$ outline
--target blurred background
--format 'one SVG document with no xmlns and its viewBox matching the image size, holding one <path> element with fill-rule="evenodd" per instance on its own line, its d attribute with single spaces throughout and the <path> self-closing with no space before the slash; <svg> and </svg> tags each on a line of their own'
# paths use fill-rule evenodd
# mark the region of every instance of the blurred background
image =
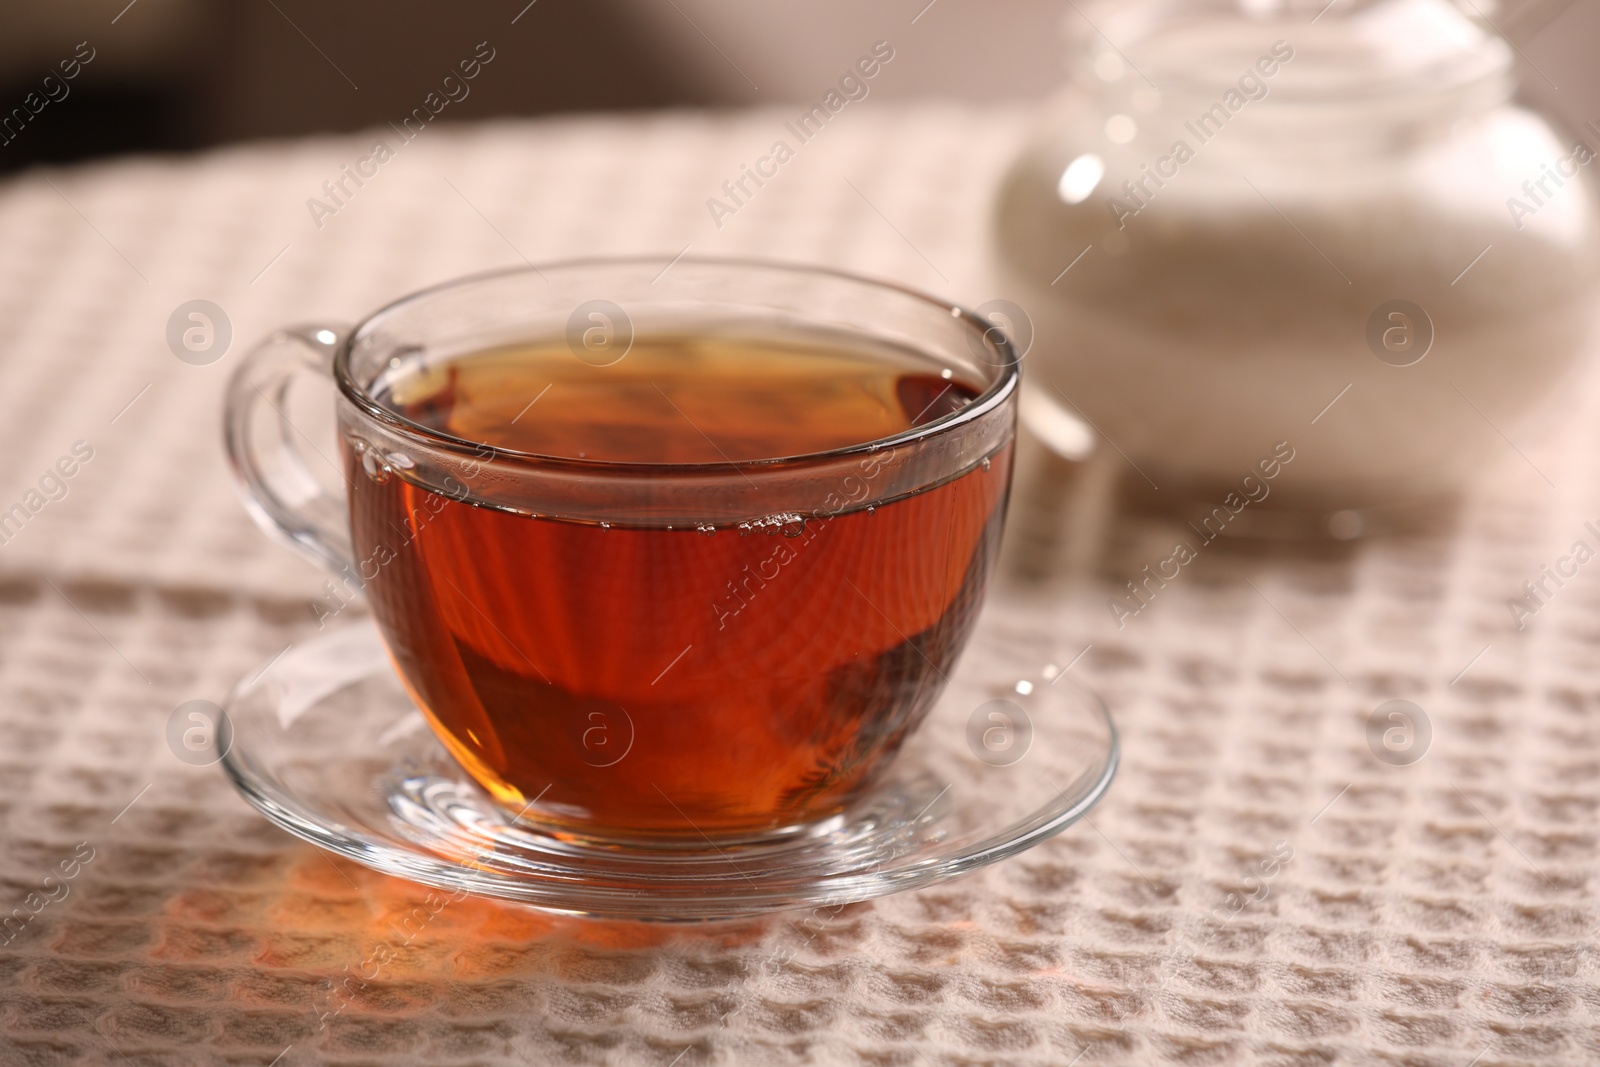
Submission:
<svg viewBox="0 0 1600 1067">
<path fill-rule="evenodd" d="M 905 39 L 908 19 L 917 38 L 873 91 L 898 98 L 936 95 L 983 101 L 1040 97 L 1059 84 L 1062 74 L 1061 19 L 1081 17 L 1067 0 L 818 0 L 805 3 L 690 0 L 492 0 L 447 5 L 433 0 L 132 0 L 81 0 L 68 4 L 15 0 L 0 6 L 0 113 L 9 113 L 84 40 L 95 56 L 70 85 L 71 105 L 0 146 L 0 171 L 132 151 L 186 150 L 242 140 L 355 129 L 399 121 L 485 36 L 497 51 L 496 76 L 473 83 L 470 96 L 440 117 L 447 121 L 571 111 L 689 106 L 733 107 L 801 100 L 854 59 L 861 40 Z M 1600 117 L 1600 65 L 1593 62 L 1593 44 L 1600 39 L 1600 0 L 1545 0 L 1499 5 L 1475 1 L 1549 79 L 1525 77 L 1528 93 L 1578 127 Z"/>
</svg>

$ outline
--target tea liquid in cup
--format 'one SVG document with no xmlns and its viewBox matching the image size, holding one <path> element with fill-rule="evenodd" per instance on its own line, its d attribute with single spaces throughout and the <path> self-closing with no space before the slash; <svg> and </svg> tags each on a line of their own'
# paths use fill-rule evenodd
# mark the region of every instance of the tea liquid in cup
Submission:
<svg viewBox="0 0 1600 1067">
<path fill-rule="evenodd" d="M 393 554 L 365 586 L 401 675 L 457 759 L 498 798 L 640 832 L 723 831 L 801 823 L 835 812 L 893 754 L 939 692 L 973 624 L 999 531 L 1009 463 L 1009 444 L 950 480 L 892 500 L 858 504 L 890 456 L 863 456 L 838 486 L 836 511 L 752 516 L 740 522 L 654 523 L 620 512 L 606 522 L 510 512 L 416 486 L 400 471 L 374 480 L 347 442 L 354 548 L 361 555 Z M 501 347 L 395 373 L 376 400 L 435 432 L 518 452 L 610 463 L 706 464 L 723 468 L 871 442 L 933 421 L 970 403 L 982 385 L 946 378 L 899 353 L 867 347 L 706 334 L 635 340 L 625 360 L 604 367 L 578 360 L 562 342 Z"/>
<path fill-rule="evenodd" d="M 271 338 L 237 373 L 229 396 L 229 449 L 258 521 L 363 589 L 400 677 L 444 745 L 482 787 L 528 824 L 589 839 L 697 845 L 793 832 L 836 814 L 874 783 L 940 694 L 971 631 L 998 547 L 1010 476 L 1017 361 L 1003 335 L 967 312 L 905 290 L 810 268 L 686 259 L 680 262 L 591 261 L 463 279 L 393 304 L 348 333 L 310 327 Z M 264 402 L 309 368 L 335 379 L 346 500 L 307 490 L 281 409 Z"/>
</svg>

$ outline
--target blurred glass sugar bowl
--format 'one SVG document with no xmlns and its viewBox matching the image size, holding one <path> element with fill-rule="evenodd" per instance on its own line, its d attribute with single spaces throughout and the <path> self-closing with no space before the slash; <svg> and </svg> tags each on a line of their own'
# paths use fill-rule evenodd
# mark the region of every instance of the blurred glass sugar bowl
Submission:
<svg viewBox="0 0 1600 1067">
<path fill-rule="evenodd" d="M 1036 332 L 1023 414 L 1080 413 L 1139 470 L 1126 484 L 1159 487 L 1167 499 L 1213 500 L 1277 442 L 1292 441 L 1298 457 L 1265 506 L 1304 513 L 1340 537 L 1362 530 L 1361 515 L 1453 493 L 1526 432 L 1571 373 L 1590 338 L 1600 267 L 1593 146 L 1517 100 L 1512 48 L 1489 26 L 1446 0 L 1380 0 L 1347 4 L 1147 0 L 1085 11 L 1096 30 L 1074 17 L 1073 77 L 1004 181 L 995 216 L 996 249 L 1007 287 L 1030 312 Z"/>
</svg>

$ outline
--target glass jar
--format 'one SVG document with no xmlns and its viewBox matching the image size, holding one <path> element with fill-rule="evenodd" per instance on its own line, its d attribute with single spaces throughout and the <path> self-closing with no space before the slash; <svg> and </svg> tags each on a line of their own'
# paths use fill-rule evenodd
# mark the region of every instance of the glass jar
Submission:
<svg viewBox="0 0 1600 1067">
<path fill-rule="evenodd" d="M 1313 517 L 1337 537 L 1359 534 L 1366 517 L 1398 504 L 1447 497 L 1521 437 L 1573 372 L 1589 336 L 1600 267 L 1594 149 L 1514 98 L 1513 50 L 1487 25 L 1446 0 L 1143 0 L 1069 14 L 1076 39 L 1070 82 L 1003 183 L 996 214 L 997 254 L 1007 285 L 1034 322 L 1024 412 L 1081 414 L 1128 463 L 1127 483 L 1156 498 L 1289 510 Z"/>
</svg>

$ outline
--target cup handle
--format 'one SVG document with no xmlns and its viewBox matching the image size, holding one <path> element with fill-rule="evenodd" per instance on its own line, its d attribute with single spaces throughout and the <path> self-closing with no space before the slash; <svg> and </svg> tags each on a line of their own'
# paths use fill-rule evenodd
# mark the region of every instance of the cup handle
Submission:
<svg viewBox="0 0 1600 1067">
<path fill-rule="evenodd" d="M 301 325 L 277 331 L 248 353 L 229 381 L 224 410 L 225 447 L 241 499 L 255 522 L 268 534 L 336 574 L 359 584 L 350 536 L 346 503 L 341 494 L 329 492 L 309 469 L 304 450 L 316 448 L 290 421 L 284 408 L 289 387 L 297 372 L 313 372 L 331 384 L 333 359 L 348 333 L 348 326 Z"/>
</svg>

